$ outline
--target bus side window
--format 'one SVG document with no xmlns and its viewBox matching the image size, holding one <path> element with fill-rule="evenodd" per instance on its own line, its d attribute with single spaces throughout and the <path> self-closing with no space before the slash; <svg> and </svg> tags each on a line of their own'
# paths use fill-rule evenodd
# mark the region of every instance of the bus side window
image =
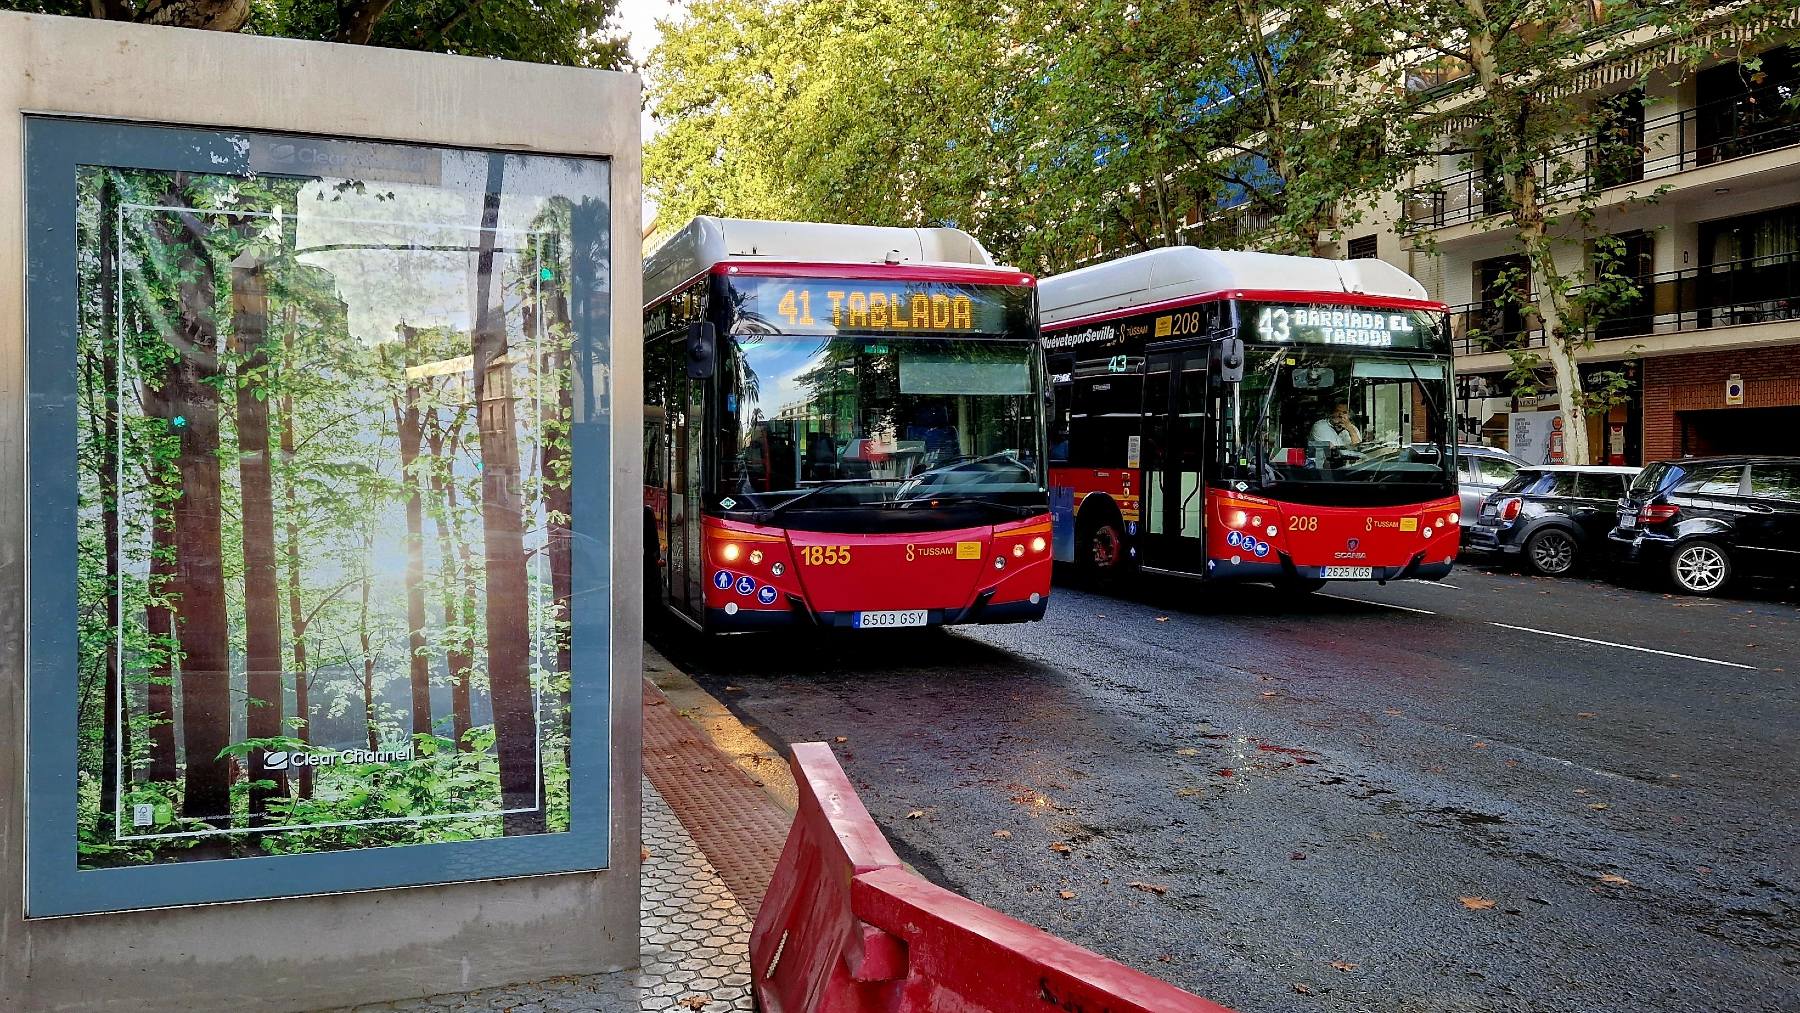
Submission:
<svg viewBox="0 0 1800 1013">
<path fill-rule="evenodd" d="M 1122 468 L 1127 465 L 1129 438 L 1140 434 L 1141 395 L 1143 388 L 1143 375 L 1131 373 L 1101 373 L 1096 375 L 1076 376 L 1072 382 L 1071 415 L 1074 420 L 1068 458 L 1069 465 L 1087 468 Z"/>
</svg>

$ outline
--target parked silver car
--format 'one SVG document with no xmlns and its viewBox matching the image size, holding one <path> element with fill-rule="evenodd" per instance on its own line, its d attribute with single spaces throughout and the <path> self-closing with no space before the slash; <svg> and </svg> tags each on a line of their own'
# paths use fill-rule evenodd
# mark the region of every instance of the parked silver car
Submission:
<svg viewBox="0 0 1800 1013">
<path fill-rule="evenodd" d="M 1457 462 L 1460 505 L 1460 525 L 1464 534 L 1476 523 L 1483 505 L 1492 494 L 1513 478 L 1520 468 L 1527 466 L 1525 462 L 1501 449 L 1479 445 L 1459 445 Z"/>
</svg>

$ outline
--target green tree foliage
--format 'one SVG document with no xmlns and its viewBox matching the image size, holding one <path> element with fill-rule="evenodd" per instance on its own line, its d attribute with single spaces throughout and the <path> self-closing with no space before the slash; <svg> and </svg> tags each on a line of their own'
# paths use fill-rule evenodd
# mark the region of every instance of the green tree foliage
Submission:
<svg viewBox="0 0 1800 1013">
<path fill-rule="evenodd" d="M 351 0 L 337 3 L 320 0 L 276 0 L 253 3 L 248 0 L 0 0 L 1 9 L 283 37 L 328 41 L 586 67 L 615 68 L 626 61 L 625 41 L 608 27 L 618 0 Z"/>
<path fill-rule="evenodd" d="M 1195 240 L 1238 241 L 1247 220 L 1272 231 L 1263 244 L 1310 250 L 1333 224 L 1333 196 L 1374 184 L 1394 168 L 1376 139 L 1392 96 L 1378 89 L 1319 86 L 1320 80 L 1343 81 L 1380 51 L 1356 43 L 1373 35 L 1372 19 L 1322 3 L 1276 7 L 1249 0 L 1222 6 L 1192 0 L 1149 7 L 1120 0 L 1048 0 L 1042 3 L 962 4 L 937 0 L 779 1 L 705 0 L 671 25 L 650 61 L 651 108 L 666 127 L 646 152 L 646 177 L 662 226 L 672 229 L 696 214 L 963 227 L 1012 259 L 1040 270 L 1059 270 L 1106 252 Z M 1340 157 L 1352 137 L 1363 158 Z"/>
<path fill-rule="evenodd" d="M 1394 146 L 1436 166 L 1455 158 L 1477 174 L 1477 196 L 1523 264 L 1485 295 L 1520 312 L 1527 333 L 1540 329 L 1546 338 L 1541 348 L 1506 343 L 1516 379 L 1529 388 L 1546 370 L 1563 409 L 1572 420 L 1607 410 L 1622 394 L 1622 377 L 1609 371 L 1582 375 L 1577 356 L 1594 344 L 1593 324 L 1640 293 L 1635 266 L 1625 263 L 1623 242 L 1608 233 L 1600 194 L 1611 185 L 1603 166 L 1640 164 L 1645 150 L 1669 138 L 1635 138 L 1609 126 L 1653 77 L 1676 78 L 1719 56 L 1755 52 L 1770 33 L 1793 28 L 1793 8 L 1758 2 L 1718 5 L 1661 0 L 1618 6 L 1568 0 L 1497 3 L 1490 0 L 1410 0 L 1385 6 L 1395 36 L 1414 41 L 1413 58 L 1432 57 L 1439 71 L 1461 78 L 1449 94 L 1415 103 L 1394 124 Z M 1565 430 L 1565 458 L 1574 464 L 1592 461 L 1585 423 Z M 1627 203 L 1654 201 L 1661 192 L 1652 180 L 1629 190 Z M 1649 38 L 1657 39 L 1658 59 L 1636 60 Z"/>
</svg>

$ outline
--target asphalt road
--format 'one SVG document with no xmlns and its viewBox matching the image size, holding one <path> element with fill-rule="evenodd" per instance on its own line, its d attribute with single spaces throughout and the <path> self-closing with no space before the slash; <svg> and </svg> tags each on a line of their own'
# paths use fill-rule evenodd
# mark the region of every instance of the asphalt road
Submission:
<svg viewBox="0 0 1800 1013">
<path fill-rule="evenodd" d="M 1257 587 L 1220 590 L 1166 581 L 1107 596 L 1058 587 L 1045 623 L 931 634 L 877 634 L 804 641 L 778 636 L 660 637 L 658 646 L 772 743 L 832 739 L 863 799 L 904 858 L 940 884 L 1242 1011 L 1800 1010 L 1800 607 L 1792 591 L 1704 601 L 1580 580 L 1551 581 L 1462 567 L 1444 584 L 1348 585 L 1300 602 Z"/>
</svg>

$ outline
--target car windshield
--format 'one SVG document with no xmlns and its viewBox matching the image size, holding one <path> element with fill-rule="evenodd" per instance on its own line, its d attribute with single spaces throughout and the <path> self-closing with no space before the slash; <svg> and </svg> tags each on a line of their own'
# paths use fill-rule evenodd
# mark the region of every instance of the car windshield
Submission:
<svg viewBox="0 0 1800 1013">
<path fill-rule="evenodd" d="M 1383 486 L 1405 487 L 1414 495 L 1421 485 L 1444 486 L 1453 481 L 1453 455 L 1450 443 L 1448 365 L 1442 358 L 1289 346 L 1272 350 L 1252 349 L 1241 397 L 1253 443 L 1247 448 L 1258 465 L 1248 478 L 1273 494 L 1307 496 L 1307 489 Z"/>
<path fill-rule="evenodd" d="M 1035 343 L 1028 340 L 742 335 L 728 342 L 721 428 L 721 453 L 715 490 L 726 509 L 770 509 L 805 498 L 807 510 L 928 500 L 977 498 L 1002 504 L 1022 504 L 1042 498 L 1041 397 Z"/>
</svg>

